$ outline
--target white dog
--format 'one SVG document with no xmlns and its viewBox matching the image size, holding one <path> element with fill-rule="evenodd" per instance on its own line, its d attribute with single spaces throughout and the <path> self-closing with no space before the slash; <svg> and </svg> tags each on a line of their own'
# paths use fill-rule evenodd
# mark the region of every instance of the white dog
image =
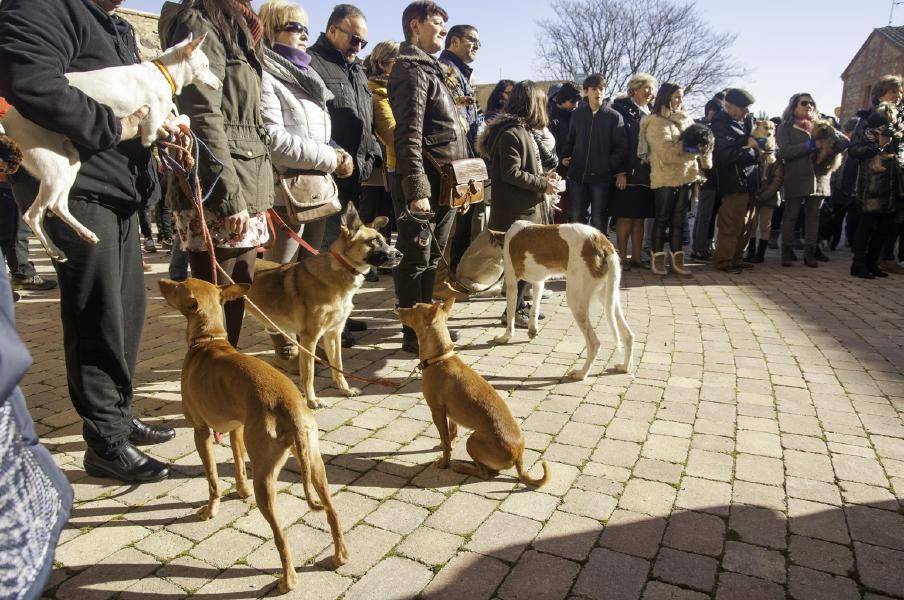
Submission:
<svg viewBox="0 0 904 600">
<path fill-rule="evenodd" d="M 606 237 L 594 228 L 583 224 L 537 225 L 524 220 L 515 222 L 507 233 L 493 232 L 498 246 L 502 247 L 507 304 L 507 328 L 505 333 L 494 340 L 499 343 L 507 343 L 513 338 L 517 298 L 517 281 L 523 280 L 532 284 L 534 301 L 530 311 L 528 335 L 536 338 L 541 299 L 545 281 L 554 275 L 565 275 L 567 280 L 566 300 L 585 339 L 587 355 L 584 365 L 579 369 L 572 369 L 566 376 L 579 380 L 585 378 L 599 353 L 600 341 L 590 324 L 589 310 L 592 299 L 599 298 L 619 349 L 625 343 L 624 362 L 615 367 L 621 372 L 630 372 L 633 368 L 634 335 L 626 321 L 621 307 L 619 290 L 621 270 L 619 258 L 615 249 Z"/>
<path fill-rule="evenodd" d="M 218 89 L 221 81 L 210 71 L 208 59 L 199 48 L 206 35 L 194 41 L 190 35 L 186 40 L 170 48 L 155 60 L 134 65 L 113 67 L 93 71 L 65 74 L 70 84 L 98 102 L 109 106 L 117 117 L 124 118 L 146 106 L 150 110 L 140 126 L 142 143 L 149 147 L 157 138 L 158 132 L 174 108 L 173 96 L 179 94 L 186 85 L 196 83 Z M 22 152 L 22 166 L 40 182 L 38 196 L 23 216 L 51 258 L 63 263 L 67 258 L 48 238 L 43 227 L 44 216 L 49 209 L 78 233 L 81 238 L 91 243 L 97 243 L 98 237 L 70 214 L 68 207 L 68 197 L 81 165 L 78 151 L 67 137 L 38 126 L 12 108 L 1 122 L 8 136 L 17 143 Z M 188 124 L 187 117 L 181 116 L 174 120 L 173 125 Z"/>
</svg>

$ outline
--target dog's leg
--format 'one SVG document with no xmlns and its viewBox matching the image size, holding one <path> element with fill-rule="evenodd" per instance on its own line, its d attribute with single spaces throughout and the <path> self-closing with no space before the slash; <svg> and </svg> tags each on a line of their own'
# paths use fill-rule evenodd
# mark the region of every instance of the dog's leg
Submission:
<svg viewBox="0 0 904 600">
<path fill-rule="evenodd" d="M 298 355 L 300 379 L 301 388 L 303 389 L 308 408 L 315 409 L 320 407 L 314 388 L 314 382 L 315 366 L 314 353 L 316 350 L 317 339 L 302 332 L 299 336 L 299 343 L 306 351 L 300 351 Z"/>
<path fill-rule="evenodd" d="M 68 162 L 57 174 L 53 185 L 54 192 L 48 199 L 48 209 L 76 232 L 83 241 L 93 244 L 98 243 L 98 238 L 95 233 L 79 222 L 69 211 L 68 203 L 70 190 L 75 183 L 81 165 L 78 152 L 69 140 L 65 139 L 63 143 L 64 154 Z"/>
<path fill-rule="evenodd" d="M 334 551 L 333 562 L 335 567 L 339 567 L 347 562 L 349 558 L 349 552 L 345 542 L 343 532 L 338 514 L 333 504 L 329 490 L 326 469 L 319 451 L 317 427 L 313 425 L 307 435 L 308 441 L 306 445 L 307 456 L 303 457 L 309 466 L 311 477 L 311 482 L 320 500 L 327 517 L 328 523 L 330 527 L 334 545 Z M 301 460 L 296 454 L 296 460 Z"/>
<path fill-rule="evenodd" d="M 442 455 L 435 463 L 438 468 L 443 469 L 448 468 L 451 460 L 451 451 L 452 447 L 450 438 L 449 423 L 444 407 L 436 408 L 431 407 L 432 416 L 440 437 L 440 443 Z"/>
<path fill-rule="evenodd" d="M 448 420 L 448 426 L 450 441 L 450 448 L 454 448 L 456 444 L 458 435 L 458 424 L 451 420 Z"/>
<path fill-rule="evenodd" d="M 620 301 L 616 298 L 615 314 L 616 320 L 624 345 L 624 361 L 615 367 L 620 371 L 626 373 L 633 371 L 634 343 L 634 335 L 625 318 Z"/>
<path fill-rule="evenodd" d="M 277 496 L 274 483 L 288 455 L 288 449 L 275 440 L 268 440 L 265 435 L 255 436 L 253 444 L 249 445 L 248 450 L 252 466 L 255 501 L 262 515 L 270 526 L 283 569 L 283 575 L 278 586 L 281 593 L 286 593 L 296 586 L 297 580 L 288 540 L 276 516 L 275 502 Z"/>
<path fill-rule="evenodd" d="M 230 441 L 233 454 L 235 469 L 235 476 L 237 493 L 242 499 L 251 496 L 252 490 L 247 480 L 245 463 L 244 426 L 241 426 L 230 433 Z"/>
<path fill-rule="evenodd" d="M 536 338 L 538 334 L 538 325 L 541 300 L 546 282 L 542 281 L 532 283 L 533 302 L 529 317 L 529 324 L 528 335 L 530 339 Z"/>
<path fill-rule="evenodd" d="M 579 285 L 567 287 L 566 294 L 567 302 L 578 326 L 584 336 L 587 355 L 584 365 L 579 369 L 572 369 L 565 376 L 578 381 L 584 379 L 598 356 L 600 345 L 599 339 L 590 322 L 589 315 L 590 294 L 587 285 Z"/>
<path fill-rule="evenodd" d="M 360 390 L 349 385 L 341 371 L 343 368 L 342 364 L 341 345 L 341 329 L 326 331 L 323 337 L 325 350 L 330 362 L 337 369 L 331 369 L 332 377 L 335 384 L 345 397 L 352 397 L 360 395 Z"/>
<path fill-rule="evenodd" d="M 498 446 L 497 440 L 485 440 L 479 432 L 474 432 L 467 439 L 466 446 L 469 456 L 472 458 L 473 464 L 456 461 L 452 464 L 453 471 L 464 474 L 477 477 L 484 480 L 489 479 L 490 476 L 496 472 L 486 465 L 483 461 L 483 457 L 490 455 L 494 449 L 488 446 Z"/>
<path fill-rule="evenodd" d="M 517 307 L 517 285 L 518 281 L 506 264 L 505 281 L 506 301 L 506 328 L 504 333 L 493 340 L 497 343 L 504 344 L 509 342 L 514 335 L 515 329 L 514 325 Z"/>
<path fill-rule="evenodd" d="M 220 501 L 218 482 L 218 477 L 213 448 L 213 437 L 210 428 L 206 426 L 203 426 L 194 428 L 194 436 L 196 447 L 202 462 L 208 482 L 209 496 L 208 504 L 200 509 L 197 513 L 201 520 L 207 520 L 213 517 L 217 514 Z"/>
</svg>

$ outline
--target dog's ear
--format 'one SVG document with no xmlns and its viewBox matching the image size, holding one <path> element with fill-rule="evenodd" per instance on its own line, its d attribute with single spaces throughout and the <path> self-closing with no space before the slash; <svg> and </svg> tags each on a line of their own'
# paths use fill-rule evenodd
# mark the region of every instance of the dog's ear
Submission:
<svg viewBox="0 0 904 600">
<path fill-rule="evenodd" d="M 354 235 L 363 224 L 356 209 L 352 203 L 348 203 L 345 211 L 342 216 L 341 224 L 350 234 Z"/>
<path fill-rule="evenodd" d="M 186 57 L 191 56 L 194 51 L 203 43 L 207 36 L 206 32 L 194 41 L 190 33 L 187 42 L 188 42 L 184 48 L 183 51 Z"/>
<path fill-rule="evenodd" d="M 220 294 L 221 302 L 228 302 L 243 297 L 250 288 L 250 284 L 246 283 L 242 283 L 238 284 L 233 284 L 220 287 Z"/>
<path fill-rule="evenodd" d="M 505 232 L 496 231 L 492 230 L 487 230 L 490 238 L 490 242 L 492 246 L 501 248 L 504 246 Z"/>
<path fill-rule="evenodd" d="M 440 316 L 440 312 L 443 307 L 443 303 L 433 303 L 428 312 L 428 319 L 427 317 L 428 324 L 434 324 L 439 320 Z"/>
<path fill-rule="evenodd" d="M 387 217 L 382 215 L 375 218 L 374 221 L 367 225 L 368 227 L 379 231 L 381 229 L 387 225 L 389 221 Z"/>
<path fill-rule="evenodd" d="M 443 311 L 447 316 L 451 314 L 452 308 L 455 302 L 455 298 L 449 298 L 444 301 L 441 305 Z"/>
</svg>

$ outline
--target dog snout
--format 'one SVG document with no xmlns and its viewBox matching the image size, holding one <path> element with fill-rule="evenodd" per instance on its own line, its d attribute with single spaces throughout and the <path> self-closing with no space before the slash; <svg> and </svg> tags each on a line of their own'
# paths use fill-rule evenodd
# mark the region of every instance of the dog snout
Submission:
<svg viewBox="0 0 904 600">
<path fill-rule="evenodd" d="M 403 253 L 393 247 L 387 245 L 383 248 L 377 249 L 371 252 L 367 258 L 367 263 L 374 267 L 392 268 L 396 267 L 401 261 L 403 257 Z"/>
</svg>

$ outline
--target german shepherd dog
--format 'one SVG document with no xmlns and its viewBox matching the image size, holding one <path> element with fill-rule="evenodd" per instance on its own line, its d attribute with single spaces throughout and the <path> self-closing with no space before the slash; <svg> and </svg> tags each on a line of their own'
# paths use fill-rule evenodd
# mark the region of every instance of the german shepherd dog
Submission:
<svg viewBox="0 0 904 600">
<path fill-rule="evenodd" d="M 314 353 L 318 342 L 322 337 L 327 357 L 333 367 L 332 376 L 337 387 L 345 396 L 354 396 L 360 393 L 357 389 L 350 387 L 342 373 L 341 334 L 353 306 L 353 297 L 364 281 L 364 275 L 373 267 L 393 268 L 399 264 L 403 254 L 388 244 L 379 231 L 388 221 L 386 217 L 380 216 L 368 225 L 363 224 L 354 206 L 350 204 L 341 216 L 339 237 L 326 252 L 299 262 L 284 264 L 257 260 L 254 281 L 247 295 L 278 327 L 287 332 L 297 334 L 300 345 L 308 352 L 299 352 L 299 367 L 301 387 L 310 408 L 320 407 L 314 389 Z M 252 306 L 249 312 L 265 323 Z"/>
</svg>

